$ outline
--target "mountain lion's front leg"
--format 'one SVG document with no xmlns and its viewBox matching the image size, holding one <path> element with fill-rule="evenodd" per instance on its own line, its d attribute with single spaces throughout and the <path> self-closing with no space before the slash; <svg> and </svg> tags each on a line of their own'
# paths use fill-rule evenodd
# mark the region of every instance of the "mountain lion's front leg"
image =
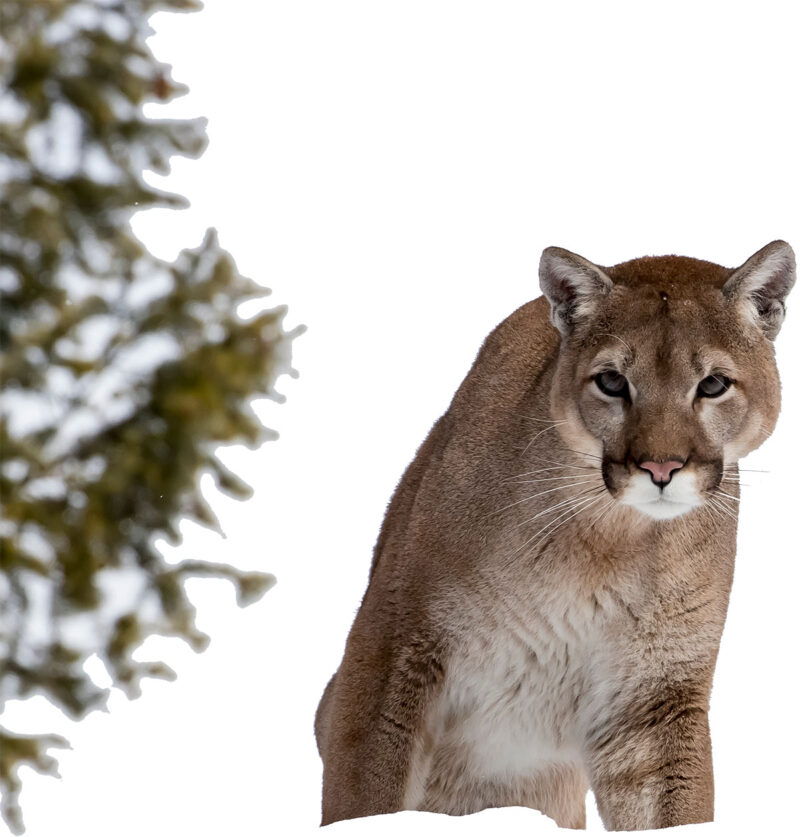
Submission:
<svg viewBox="0 0 800 837">
<path fill-rule="evenodd" d="M 361 630 L 357 620 L 331 695 L 324 753 L 322 826 L 340 820 L 399 811 L 405 809 L 414 778 L 411 773 L 424 721 L 424 712 L 443 677 L 442 663 L 434 643 L 418 636 L 405 639 L 395 648 L 373 624 L 370 630 Z"/>
<path fill-rule="evenodd" d="M 608 830 L 629 830 L 650 829 L 712 821 L 714 791 L 710 739 L 705 701 L 672 686 L 652 692 L 651 698 L 617 714 L 615 719 L 597 730 L 590 747 L 591 783 L 604 824 Z"/>
</svg>

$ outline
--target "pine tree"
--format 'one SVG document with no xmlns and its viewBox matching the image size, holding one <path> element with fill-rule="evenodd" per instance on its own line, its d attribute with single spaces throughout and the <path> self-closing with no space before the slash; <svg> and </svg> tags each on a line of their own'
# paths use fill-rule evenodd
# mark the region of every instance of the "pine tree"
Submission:
<svg viewBox="0 0 800 837">
<path fill-rule="evenodd" d="M 131 231 L 130 218 L 139 208 L 183 206 L 183 199 L 148 186 L 142 172 L 167 173 L 172 155 L 199 156 L 206 143 L 203 120 L 157 120 L 143 116 L 143 103 L 169 100 L 185 91 L 146 46 L 149 15 L 157 10 L 186 11 L 198 8 L 194 0 L 1 0 L 0 15 L 0 712 L 6 701 L 42 694 L 73 719 L 103 706 L 108 694 L 83 671 L 86 660 L 97 653 L 117 687 L 136 697 L 142 677 L 173 678 L 173 672 L 161 662 L 137 663 L 131 653 L 151 634 L 179 636 L 201 651 L 208 638 L 197 630 L 183 581 L 196 576 L 225 577 L 235 584 L 241 605 L 259 598 L 275 579 L 200 560 L 168 565 L 154 544 L 159 537 L 177 543 L 179 519 L 191 518 L 213 528 L 219 524 L 198 490 L 198 475 L 209 471 L 224 492 L 245 499 L 250 489 L 214 455 L 219 443 L 259 444 L 269 435 L 248 404 L 256 396 L 277 398 L 272 384 L 289 366 L 291 335 L 283 330 L 284 309 L 266 310 L 246 321 L 235 313 L 240 302 L 265 295 L 266 290 L 241 276 L 211 230 L 198 248 L 186 250 L 171 264 L 153 257 Z M 22 764 L 53 773 L 57 764 L 47 750 L 66 742 L 52 735 L 20 736 L 0 727 L 0 790 L 3 816 L 17 834 L 22 830 L 17 770 Z"/>
</svg>

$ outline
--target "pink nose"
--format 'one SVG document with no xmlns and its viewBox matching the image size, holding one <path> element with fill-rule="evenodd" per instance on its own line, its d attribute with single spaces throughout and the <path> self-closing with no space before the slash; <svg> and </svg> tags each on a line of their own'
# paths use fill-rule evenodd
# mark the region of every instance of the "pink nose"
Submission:
<svg viewBox="0 0 800 837">
<path fill-rule="evenodd" d="M 650 472 L 652 481 L 659 486 L 663 486 L 669 483 L 672 477 L 672 473 L 682 468 L 684 463 L 675 459 L 670 461 L 662 462 L 646 461 L 639 464 L 639 467 Z"/>
</svg>

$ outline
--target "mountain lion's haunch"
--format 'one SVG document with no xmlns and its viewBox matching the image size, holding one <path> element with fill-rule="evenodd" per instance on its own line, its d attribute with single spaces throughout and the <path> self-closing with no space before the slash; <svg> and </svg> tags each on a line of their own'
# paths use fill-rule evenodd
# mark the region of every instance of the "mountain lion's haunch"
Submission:
<svg viewBox="0 0 800 837">
<path fill-rule="evenodd" d="M 733 574 L 739 489 L 737 460 L 763 443 L 775 427 L 780 397 L 773 347 L 796 271 L 790 245 L 776 240 L 735 270 L 698 260 L 674 256 L 641 258 L 605 269 L 559 247 L 543 251 L 539 277 L 544 296 L 520 308 L 490 334 L 446 414 L 435 425 L 394 493 L 375 551 L 369 585 L 350 633 L 342 664 L 324 692 L 315 723 L 323 767 L 323 823 L 410 808 L 461 815 L 492 806 L 524 805 L 541 810 L 562 826 L 583 827 L 587 787 L 592 787 L 605 825 L 611 829 L 644 829 L 707 821 L 713 818 L 713 784 L 707 711 L 710 689 Z"/>
</svg>

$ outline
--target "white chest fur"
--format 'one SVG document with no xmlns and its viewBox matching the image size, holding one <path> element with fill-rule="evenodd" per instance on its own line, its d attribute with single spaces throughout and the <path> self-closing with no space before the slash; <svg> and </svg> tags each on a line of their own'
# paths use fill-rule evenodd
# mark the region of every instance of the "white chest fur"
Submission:
<svg viewBox="0 0 800 837">
<path fill-rule="evenodd" d="M 407 793 L 409 808 L 419 805 L 430 782 L 452 784 L 495 782 L 505 784 L 525 780 L 554 767 L 581 763 L 581 722 L 587 696 L 587 673 L 596 657 L 598 628 L 608 610 L 580 607 L 573 601 L 539 601 L 536 607 L 522 605 L 507 593 L 501 602 L 495 599 L 489 612 L 482 607 L 484 618 L 474 621 L 446 666 L 444 687 L 427 716 L 425 746 L 418 749 Z"/>
<path fill-rule="evenodd" d="M 433 733 L 445 748 L 462 750 L 469 768 L 482 778 L 500 777 L 530 773 L 547 763 L 576 758 L 578 745 L 577 726 L 578 703 L 583 683 L 585 649 L 577 636 L 559 635 L 551 625 L 549 629 L 540 629 L 533 635 L 522 636 L 520 630 L 496 628 L 489 634 L 473 636 L 452 660 L 447 672 L 445 686 L 435 714 Z"/>
</svg>

